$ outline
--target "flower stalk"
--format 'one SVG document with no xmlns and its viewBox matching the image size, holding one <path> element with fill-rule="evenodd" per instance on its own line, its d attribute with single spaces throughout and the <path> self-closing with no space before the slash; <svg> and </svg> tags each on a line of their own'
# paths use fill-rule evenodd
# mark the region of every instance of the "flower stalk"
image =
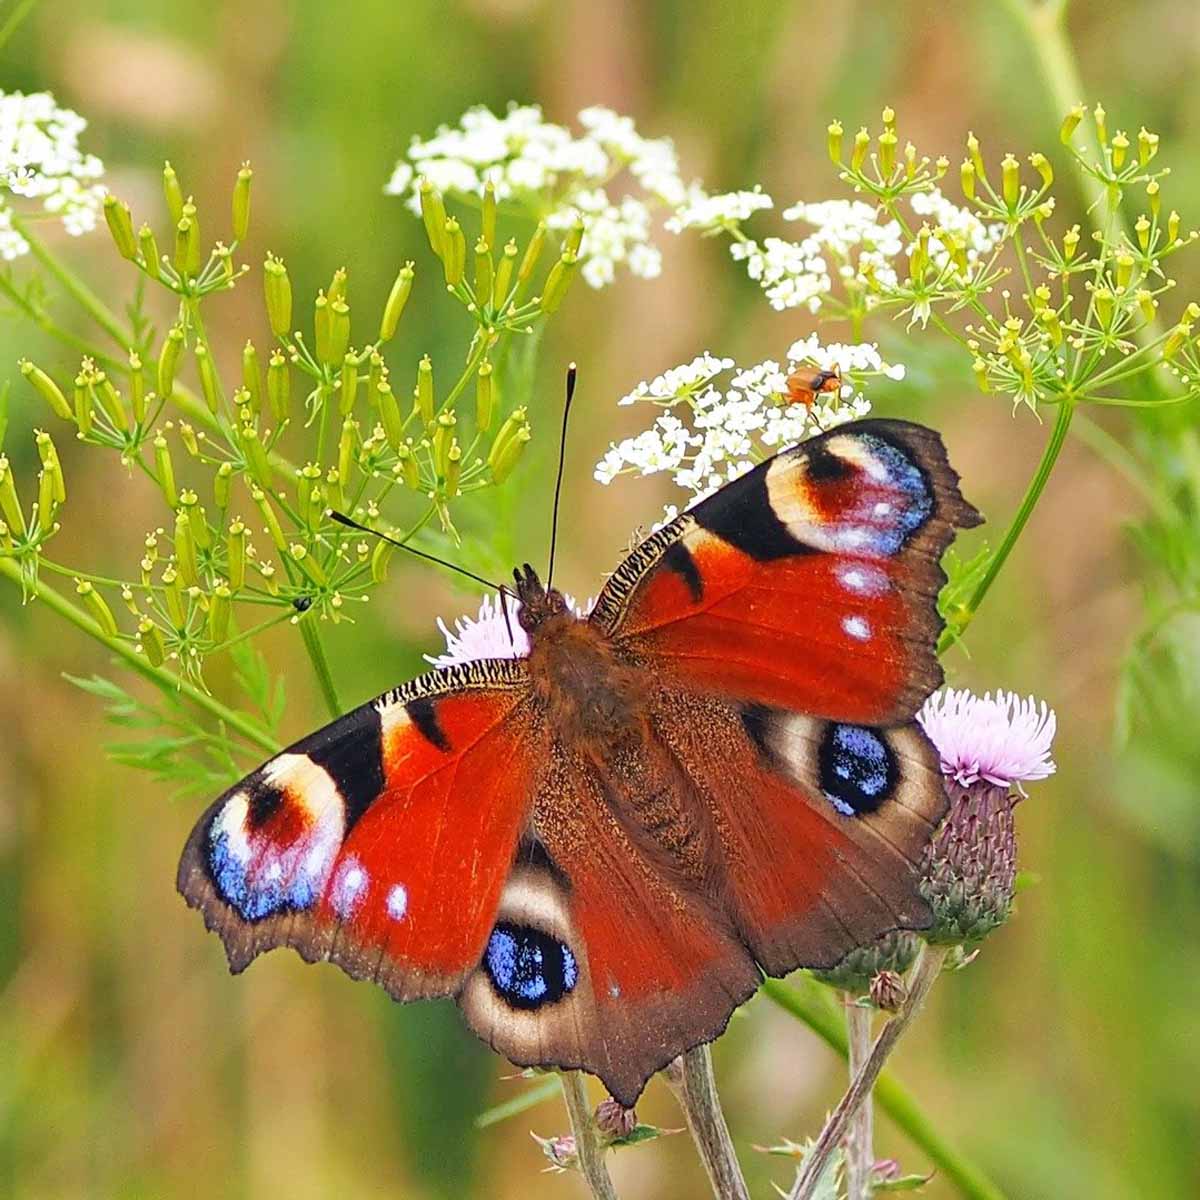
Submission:
<svg viewBox="0 0 1200 1200">
<path fill-rule="evenodd" d="M 709 1044 L 701 1044 L 673 1061 L 666 1069 L 665 1076 L 684 1114 L 692 1137 L 707 1173 L 715 1200 L 749 1200 L 749 1193 L 733 1146 L 716 1087 Z"/>
<path fill-rule="evenodd" d="M 595 1122 L 582 1072 L 573 1070 L 561 1072 L 563 1094 L 574 1138 L 579 1170 L 586 1182 L 593 1200 L 617 1200 L 617 1196 L 603 1158 L 604 1152 Z"/>
</svg>

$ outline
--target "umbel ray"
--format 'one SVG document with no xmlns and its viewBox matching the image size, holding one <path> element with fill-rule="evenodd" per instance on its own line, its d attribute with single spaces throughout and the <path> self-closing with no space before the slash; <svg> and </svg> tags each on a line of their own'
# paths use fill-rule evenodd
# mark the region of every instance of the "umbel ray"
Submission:
<svg viewBox="0 0 1200 1200">
<path fill-rule="evenodd" d="M 942 554 L 958 529 L 978 524 L 936 432 L 904 421 L 869 419 L 848 424 L 783 450 L 647 537 L 610 575 L 590 613 L 581 617 L 528 565 L 515 573 L 516 619 L 529 636 L 528 654 L 437 669 L 379 696 L 279 754 L 221 796 L 198 820 L 181 858 L 177 887 L 222 939 L 232 971 L 279 945 L 378 983 L 399 1001 L 453 995 L 473 1031 L 516 1064 L 582 1069 L 599 1076 L 619 1103 L 631 1108 L 650 1076 L 684 1051 L 716 1037 L 764 976 L 835 964 L 851 950 L 895 929 L 922 929 L 930 915 L 917 890 L 921 857 L 946 807 L 936 753 L 912 717 L 942 677 L 935 653 Z"/>
</svg>

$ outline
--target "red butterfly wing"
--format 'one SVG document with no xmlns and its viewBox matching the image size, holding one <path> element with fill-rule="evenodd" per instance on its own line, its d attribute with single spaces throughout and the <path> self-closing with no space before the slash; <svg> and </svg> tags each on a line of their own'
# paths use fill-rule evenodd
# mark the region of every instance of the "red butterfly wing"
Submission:
<svg viewBox="0 0 1200 1200">
<path fill-rule="evenodd" d="M 535 765 L 544 752 L 542 726 L 531 718 L 527 680 L 521 662 L 491 661 L 433 673 L 364 705 L 273 759 L 222 796 L 197 823 L 179 864 L 178 889 L 223 939 L 232 970 L 241 970 L 258 954 L 279 944 L 292 946 L 310 961 L 329 958 L 353 976 L 375 979 L 398 999 L 454 994 L 482 955 L 522 829 L 528 823 Z"/>
<path fill-rule="evenodd" d="M 881 725 L 907 720 L 942 679 L 934 649 L 940 626 L 935 599 L 945 577 L 937 563 L 957 528 L 978 524 L 978 513 L 962 499 L 939 437 L 930 430 L 904 422 L 872 420 L 849 424 L 784 452 L 714 494 L 647 540 L 613 573 L 590 619 L 663 676 L 690 690 L 740 697 L 844 721 Z"/>
</svg>

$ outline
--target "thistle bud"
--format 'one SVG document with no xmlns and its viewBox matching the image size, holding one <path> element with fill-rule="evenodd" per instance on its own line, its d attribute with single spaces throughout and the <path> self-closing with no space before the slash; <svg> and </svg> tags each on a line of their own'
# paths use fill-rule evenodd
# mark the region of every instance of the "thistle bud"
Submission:
<svg viewBox="0 0 1200 1200">
<path fill-rule="evenodd" d="M 860 127 L 855 136 L 851 157 L 850 169 L 854 173 L 860 173 L 866 159 L 870 144 L 870 135 L 865 127 Z"/>
<path fill-rule="evenodd" d="M 1113 168 L 1119 171 L 1124 165 L 1130 145 L 1129 139 L 1124 132 L 1119 130 L 1114 136 L 1111 143 Z"/>
<path fill-rule="evenodd" d="M 168 506 L 173 509 L 178 505 L 178 495 L 172 461 L 167 441 L 162 433 L 157 433 L 153 441 L 156 469 L 156 479 Z"/>
<path fill-rule="evenodd" d="M 552 315 L 561 304 L 577 272 L 579 260 L 577 256 L 564 253 L 551 269 L 547 277 L 542 296 L 541 305 L 542 311 L 547 315 Z"/>
<path fill-rule="evenodd" d="M 403 439 L 403 421 L 398 404 L 389 382 L 382 380 L 376 390 L 376 399 L 380 412 L 380 417 L 388 443 L 394 451 L 398 451 Z"/>
<path fill-rule="evenodd" d="M 423 178 L 419 181 L 418 190 L 422 218 L 430 246 L 435 255 L 440 259 L 444 258 L 445 246 L 445 227 L 447 219 L 442 199 L 439 193 L 427 179 Z"/>
<path fill-rule="evenodd" d="M 221 389 L 215 366 L 207 346 L 198 341 L 194 349 L 194 353 L 201 384 L 202 395 L 211 414 L 216 415 L 219 410 L 221 395 Z"/>
<path fill-rule="evenodd" d="M 1157 152 L 1159 144 L 1159 136 L 1146 130 L 1144 126 L 1139 129 L 1138 137 L 1139 155 L 1139 163 L 1143 166 L 1147 165 Z"/>
<path fill-rule="evenodd" d="M 165 647 L 160 630 L 150 618 L 143 616 L 138 625 L 139 646 L 152 667 L 160 667 L 165 660 Z"/>
<path fill-rule="evenodd" d="M 412 289 L 414 276 L 413 262 L 409 261 L 402 266 L 393 284 L 383 311 L 380 326 L 379 341 L 388 341 L 394 336 L 401 316 L 407 304 Z"/>
<path fill-rule="evenodd" d="M 90 581 L 76 579 L 76 593 L 80 596 L 96 623 L 105 635 L 111 638 L 118 635 L 119 630 L 113 614 L 107 603 Z"/>
<path fill-rule="evenodd" d="M 860 996 L 867 993 L 874 978 L 884 971 L 905 972 L 915 959 L 920 943 L 916 935 L 906 931 L 893 931 L 866 945 L 853 949 L 830 969 L 813 972 L 815 978 L 852 996 Z"/>
<path fill-rule="evenodd" d="M 358 379 L 358 360 L 353 353 L 347 353 L 343 359 L 339 382 L 339 412 L 345 418 L 352 410 L 357 397 Z"/>
<path fill-rule="evenodd" d="M 128 205 L 110 193 L 104 197 L 103 206 L 105 218 L 115 246 L 121 256 L 131 261 L 137 260 L 138 248 L 132 224 L 131 210 Z"/>
<path fill-rule="evenodd" d="M 465 271 L 465 238 L 457 220 L 451 217 L 446 219 L 443 230 L 443 252 L 442 257 L 445 281 L 448 287 L 455 288 L 462 282 Z"/>
<path fill-rule="evenodd" d="M 183 217 L 184 198 L 182 190 L 175 172 L 169 161 L 164 164 L 162 180 L 165 199 L 172 223 L 176 223 Z"/>
<path fill-rule="evenodd" d="M 477 429 L 485 432 L 490 430 L 494 414 L 495 400 L 495 393 L 493 375 L 493 368 L 490 362 L 485 361 L 479 367 L 476 379 L 476 399 L 475 418 Z"/>
<path fill-rule="evenodd" d="M 244 241 L 247 235 L 250 215 L 251 184 L 253 173 L 248 164 L 243 164 L 238 173 L 235 183 L 232 199 L 232 228 L 235 242 Z"/>
<path fill-rule="evenodd" d="M 634 1131 L 638 1123 L 635 1110 L 625 1108 L 618 1102 L 610 1097 L 602 1102 L 596 1107 L 593 1118 L 597 1130 L 608 1139 L 615 1139 L 627 1137 Z"/>
<path fill-rule="evenodd" d="M 291 330 L 292 322 L 292 291 L 288 271 L 280 258 L 268 254 L 264 264 L 264 290 L 269 322 L 273 333 L 278 337 L 286 336 Z"/>
<path fill-rule="evenodd" d="M 827 126 L 827 148 L 830 161 L 836 166 L 840 166 L 842 162 L 843 142 L 844 129 L 840 121 L 835 120 Z"/>
<path fill-rule="evenodd" d="M 490 244 L 481 238 L 475 242 L 474 253 L 474 290 L 477 301 L 482 304 L 489 303 L 492 295 L 494 280 L 493 262 Z"/>
<path fill-rule="evenodd" d="M 890 1013 L 898 1012 L 907 998 L 907 990 L 902 975 L 892 968 L 879 971 L 870 982 L 869 994 L 872 1004 L 882 1011 Z"/>
<path fill-rule="evenodd" d="M 1075 131 L 1082 120 L 1086 110 L 1083 104 L 1076 104 L 1067 113 L 1060 126 L 1060 141 L 1065 145 L 1069 143 Z"/>
<path fill-rule="evenodd" d="M 886 181 L 891 178 L 895 169 L 898 140 L 894 130 L 885 129 L 878 138 L 880 173 Z"/>
<path fill-rule="evenodd" d="M 1045 155 L 1039 152 L 1035 152 L 1029 156 L 1029 162 L 1038 173 L 1042 180 L 1043 187 L 1048 188 L 1052 186 L 1054 179 L 1053 169 Z"/>
<path fill-rule="evenodd" d="M 490 247 L 495 245 L 496 241 L 497 213 L 497 201 L 495 183 L 489 179 L 484 184 L 482 200 L 481 225 L 481 240 Z"/>
<path fill-rule="evenodd" d="M 1002 160 L 1002 193 L 1006 204 L 1010 210 L 1015 208 L 1019 199 L 1020 193 L 1019 164 L 1017 159 L 1011 154 L 1006 154 Z"/>
<path fill-rule="evenodd" d="M 960 169 L 960 183 L 965 198 L 970 201 L 974 200 L 976 195 L 976 174 L 974 165 L 969 158 L 963 160 Z"/>
<path fill-rule="evenodd" d="M 49 405 L 56 415 L 65 420 L 72 420 L 74 414 L 62 391 L 52 378 L 28 359 L 20 359 L 18 365 L 22 374 Z"/>
<path fill-rule="evenodd" d="M 140 228 L 138 234 L 138 242 L 142 263 L 148 274 L 157 279 L 161 277 L 161 257 L 153 231 L 148 223 L 144 223 Z"/>
<path fill-rule="evenodd" d="M 426 427 L 434 421 L 434 409 L 435 401 L 433 372 L 431 360 L 428 355 L 424 355 L 419 363 L 414 398 L 415 406 L 422 422 Z"/>
<path fill-rule="evenodd" d="M 157 375 L 158 395 L 166 401 L 173 396 L 176 373 L 185 342 L 185 336 L 182 327 L 175 325 L 166 334 L 157 364 Z"/>
<path fill-rule="evenodd" d="M 245 580 L 246 548 L 247 532 L 244 523 L 240 520 L 235 520 L 229 527 L 226 537 L 226 571 L 232 592 L 237 593 L 243 588 Z"/>
<path fill-rule="evenodd" d="M 15 483 L 9 461 L 6 456 L 0 454 L 0 514 L 11 531 L 24 534 L 26 526 L 15 488 Z"/>
<path fill-rule="evenodd" d="M 273 417 L 277 423 L 282 424 L 287 420 L 289 412 L 290 390 L 290 370 L 286 359 L 281 351 L 275 350 L 269 359 L 267 375 L 267 389 L 268 401 Z"/>
</svg>

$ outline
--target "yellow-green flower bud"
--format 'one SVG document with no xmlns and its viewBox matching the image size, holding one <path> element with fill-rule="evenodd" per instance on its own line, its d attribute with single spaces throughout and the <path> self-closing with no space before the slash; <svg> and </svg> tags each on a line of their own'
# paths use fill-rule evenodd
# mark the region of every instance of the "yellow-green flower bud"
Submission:
<svg viewBox="0 0 1200 1200">
<path fill-rule="evenodd" d="M 1148 251 L 1150 243 L 1151 221 L 1142 213 L 1137 219 L 1134 227 L 1139 247 L 1144 252 Z"/>
<path fill-rule="evenodd" d="M 505 442 L 498 453 L 495 444 L 488 460 L 491 468 L 494 482 L 501 484 L 510 476 L 531 437 L 530 426 L 526 425 L 517 429 L 512 437 Z"/>
<path fill-rule="evenodd" d="M 1124 165 L 1130 145 L 1129 139 L 1124 132 L 1119 130 L 1114 136 L 1111 143 L 1113 168 L 1119 171 Z"/>
<path fill-rule="evenodd" d="M 416 386 L 414 395 L 416 409 L 423 424 L 427 426 L 433 422 L 434 416 L 435 395 L 432 363 L 429 355 L 424 355 L 420 361 L 418 367 Z"/>
<path fill-rule="evenodd" d="M 269 323 L 273 333 L 278 337 L 283 337 L 290 333 L 292 325 L 292 289 L 287 269 L 280 258 L 268 254 L 264 264 L 264 290 Z"/>
<path fill-rule="evenodd" d="M 1093 116 L 1098 140 L 1103 145 L 1108 139 L 1106 120 L 1106 112 L 1102 105 L 1098 103 L 1093 112 Z"/>
<path fill-rule="evenodd" d="M 343 484 L 348 484 L 351 478 L 351 472 L 354 460 L 355 433 L 358 427 L 356 422 L 348 417 L 343 422 L 339 439 L 337 472 Z"/>
<path fill-rule="evenodd" d="M 9 461 L 6 456 L 0 455 L 0 512 L 9 528 L 19 534 L 24 533 L 26 529 L 24 518 L 15 489 L 15 483 Z"/>
<path fill-rule="evenodd" d="M 1002 160 L 1002 194 L 1006 204 L 1011 211 L 1016 205 L 1020 195 L 1019 162 L 1012 154 L 1006 154 Z"/>
<path fill-rule="evenodd" d="M 1168 216 L 1167 227 L 1167 245 L 1174 245 L 1179 239 L 1179 235 L 1181 220 L 1179 213 L 1173 209 Z"/>
<path fill-rule="evenodd" d="M 315 524 L 312 503 L 315 485 L 321 478 L 321 470 L 319 466 L 310 462 L 296 472 L 297 502 L 297 509 L 303 523 L 311 527 Z M 319 507 L 315 515 L 318 521 L 323 512 Z"/>
<path fill-rule="evenodd" d="M 541 306 L 543 312 L 551 316 L 561 304 L 577 272 L 579 260 L 577 256 L 564 254 L 554 265 L 549 272 L 543 291 Z"/>
<path fill-rule="evenodd" d="M 1158 180 L 1150 180 L 1146 186 L 1146 192 L 1148 199 L 1152 219 L 1158 219 L 1161 206 L 1161 190 Z"/>
<path fill-rule="evenodd" d="M 281 351 L 275 350 L 269 359 L 267 375 L 267 387 L 268 401 L 273 417 L 280 425 L 288 419 L 290 396 L 290 370 L 286 359 Z"/>
<path fill-rule="evenodd" d="M 68 421 L 73 420 L 73 414 L 64 394 L 52 378 L 28 359 L 20 359 L 18 365 L 22 374 L 46 401 L 57 416 Z"/>
<path fill-rule="evenodd" d="M 1146 166 L 1157 153 L 1159 144 L 1159 136 L 1146 130 L 1144 126 L 1139 130 L 1138 140 L 1139 148 L 1139 161 L 1142 166 Z"/>
<path fill-rule="evenodd" d="M 107 637 L 116 637 L 118 633 L 118 627 L 112 612 L 105 600 L 96 590 L 90 581 L 76 579 L 76 592 L 81 597 L 96 623 Z"/>
<path fill-rule="evenodd" d="M 151 666 L 159 668 L 165 660 L 165 647 L 161 633 L 158 628 L 150 618 L 144 616 L 138 624 L 139 643 L 141 649 Z"/>
<path fill-rule="evenodd" d="M 974 200 L 976 195 L 976 174 L 974 165 L 969 158 L 963 160 L 960 170 L 960 181 L 963 194 L 967 200 Z"/>
<path fill-rule="evenodd" d="M 497 221 L 497 200 L 495 186 L 493 180 L 487 180 L 483 189 L 481 223 L 481 238 L 488 247 L 495 245 Z"/>
<path fill-rule="evenodd" d="M 1127 252 L 1121 252 L 1116 259 L 1116 281 L 1119 291 L 1125 291 L 1131 282 L 1135 263 L 1134 258 Z"/>
<path fill-rule="evenodd" d="M 166 333 L 157 366 L 157 375 L 158 395 L 166 401 L 173 396 L 175 379 L 185 340 L 184 330 L 176 324 Z"/>
<path fill-rule="evenodd" d="M 376 392 L 376 401 L 379 407 L 381 420 L 388 443 L 394 451 L 402 444 L 403 430 L 403 421 L 398 404 L 389 382 L 383 379 L 378 386 Z"/>
<path fill-rule="evenodd" d="M 209 602 L 208 623 L 209 638 L 218 645 L 224 643 L 228 636 L 231 616 L 231 590 L 226 584 L 219 584 L 214 588 Z"/>
<path fill-rule="evenodd" d="M 245 580 L 247 530 L 242 520 L 235 520 L 229 527 L 226 537 L 226 569 L 231 590 L 236 594 L 243 588 Z"/>
<path fill-rule="evenodd" d="M 518 249 L 515 240 L 511 239 L 504 246 L 501 258 L 497 268 L 492 294 L 492 303 L 495 309 L 501 309 L 508 297 L 512 284 L 512 280 Z"/>
<path fill-rule="evenodd" d="M 578 256 L 580 253 L 586 225 L 578 219 L 568 231 L 563 248 L 563 256 Z"/>
<path fill-rule="evenodd" d="M 1046 306 L 1038 311 L 1037 316 L 1039 321 L 1045 329 L 1055 347 L 1061 346 L 1064 339 L 1064 334 L 1058 312 Z"/>
<path fill-rule="evenodd" d="M 339 411 L 343 417 L 351 413 L 357 396 L 358 380 L 358 360 L 353 353 L 346 353 L 343 359 L 339 382 Z"/>
<path fill-rule="evenodd" d="M 241 425 L 237 429 L 237 437 L 242 449 L 248 473 L 263 488 L 269 487 L 271 482 L 271 470 L 269 460 L 257 429 L 252 426 Z"/>
<path fill-rule="evenodd" d="M 1093 300 L 1097 317 L 1102 328 L 1107 330 L 1110 326 L 1114 315 L 1114 299 L 1113 294 L 1107 287 L 1098 287 L 1093 290 Z"/>
<path fill-rule="evenodd" d="M 349 306 L 343 298 L 339 297 L 330 301 L 329 310 L 329 353 L 328 366 L 335 367 L 343 362 L 348 351 L 351 330 L 350 311 Z"/>
<path fill-rule="evenodd" d="M 1136 294 L 1136 298 L 1140 312 L 1144 320 L 1148 323 L 1152 322 L 1156 319 L 1157 303 L 1151 291 L 1141 288 Z"/>
<path fill-rule="evenodd" d="M 490 430 L 494 414 L 495 402 L 495 393 L 492 364 L 486 361 L 479 366 L 476 379 L 476 400 L 475 417 L 477 429 L 485 432 Z"/>
<path fill-rule="evenodd" d="M 35 432 L 35 439 L 44 474 L 48 477 L 52 486 L 53 498 L 58 505 L 66 502 L 65 480 L 56 448 L 50 434 L 41 430 Z"/>
<path fill-rule="evenodd" d="M 827 126 L 827 148 L 830 161 L 836 166 L 840 166 L 842 162 L 843 140 L 844 129 L 840 121 L 835 120 Z"/>
<path fill-rule="evenodd" d="M 235 183 L 232 200 L 232 223 L 233 235 L 236 242 L 244 241 L 247 235 L 250 215 L 251 184 L 253 173 L 248 164 L 243 164 L 238 173 Z"/>
<path fill-rule="evenodd" d="M 252 341 L 248 340 L 243 348 L 242 359 L 242 379 L 243 387 L 249 395 L 249 402 L 252 409 L 256 414 L 261 409 L 262 393 L 262 382 L 261 369 L 256 349 Z"/>
<path fill-rule="evenodd" d="M 274 565 L 269 562 L 257 564 L 260 575 L 264 585 L 270 595 L 274 597 L 279 595 L 279 585 Z"/>
<path fill-rule="evenodd" d="M 378 584 L 384 582 L 387 576 L 387 570 L 393 553 L 396 548 L 393 544 L 379 539 L 374 547 L 371 558 L 371 576 L 374 583 Z"/>
<path fill-rule="evenodd" d="M 947 173 L 950 167 L 950 159 L 941 154 L 935 161 L 934 165 L 935 169 L 935 178 L 940 181 Z"/>
<path fill-rule="evenodd" d="M 331 353 L 331 318 L 329 301 L 323 292 L 319 292 L 314 303 L 314 315 L 313 322 L 316 357 L 321 363 L 328 364 L 332 362 Z"/>
<path fill-rule="evenodd" d="M 445 496 L 450 497 L 457 496 L 462 466 L 462 451 L 456 440 L 452 439 L 446 453 L 445 469 L 443 475 Z"/>
<path fill-rule="evenodd" d="M 851 162 L 850 166 L 853 173 L 860 173 L 866 159 L 870 144 L 870 135 L 865 127 L 860 127 L 856 134 L 851 154 Z"/>
<path fill-rule="evenodd" d="M 910 141 L 905 143 L 904 153 L 905 173 L 906 179 L 911 180 L 915 177 L 918 165 L 917 158 L 917 149 L 914 143 Z"/>
<path fill-rule="evenodd" d="M 174 550 L 176 567 L 185 587 L 198 586 L 199 578 L 196 551 L 191 522 L 191 514 L 188 508 L 182 506 L 176 516 L 174 538 Z"/>
<path fill-rule="evenodd" d="M 1048 188 L 1052 186 L 1054 178 L 1052 166 L 1044 154 L 1036 152 L 1029 156 L 1029 162 L 1038 173 L 1042 180 L 1043 187 Z"/>
<path fill-rule="evenodd" d="M 418 189 L 421 213 L 428 240 L 432 250 L 439 259 L 444 258 L 446 215 L 443 202 L 440 194 L 427 179 L 423 178 L 419 182 Z"/>
<path fill-rule="evenodd" d="M 213 484 L 214 494 L 214 499 L 219 510 L 223 513 L 228 507 L 231 496 L 231 486 L 233 475 L 233 464 L 227 461 L 220 464 L 214 476 Z"/>
<path fill-rule="evenodd" d="M 1163 359 L 1168 361 L 1174 358 L 1191 337 L 1193 325 L 1186 321 L 1180 321 L 1172 330 L 1167 339 L 1163 349 Z"/>
<path fill-rule="evenodd" d="M 986 182 L 987 177 L 985 164 L 982 158 L 980 144 L 973 132 L 968 132 L 967 144 L 968 153 L 975 168 L 978 178 Z"/>
<path fill-rule="evenodd" d="M 92 389 L 87 379 L 81 374 L 75 377 L 73 393 L 74 416 L 81 437 L 87 437 L 92 430 L 94 414 Z"/>
<path fill-rule="evenodd" d="M 545 243 L 546 235 L 546 227 L 544 222 L 539 222 L 528 243 L 518 271 L 518 289 L 516 298 L 518 303 L 528 289 Z"/>
<path fill-rule="evenodd" d="M 345 509 L 345 498 L 343 489 L 341 485 L 341 476 L 336 467 L 329 469 L 325 476 L 326 492 L 329 507 L 338 510 Z"/>
<path fill-rule="evenodd" d="M 1067 113 L 1060 126 L 1060 141 L 1065 145 L 1069 143 L 1075 131 L 1085 115 L 1085 107 L 1081 104 L 1076 104 Z"/>
<path fill-rule="evenodd" d="M 195 228 L 194 222 L 188 217 L 182 217 L 176 226 L 174 256 L 173 260 L 175 267 L 179 274 L 185 276 L 191 274 L 193 270 L 191 264 L 193 253 L 193 242 L 198 246 L 198 233 L 194 232 Z"/>
<path fill-rule="evenodd" d="M 1065 261 L 1070 262 L 1074 257 L 1078 249 L 1081 235 L 1079 225 L 1075 224 L 1064 234 L 1063 241 L 1063 255 Z"/>
<path fill-rule="evenodd" d="M 0 519 L 0 551 L 11 552 L 14 546 L 12 535 L 6 522 Z"/>
<path fill-rule="evenodd" d="M 177 569 L 169 564 L 164 571 L 162 577 L 164 599 L 170 619 L 177 630 L 182 630 L 186 624 L 186 609 L 183 588 Z"/>
<path fill-rule="evenodd" d="M 348 274 L 345 267 L 339 267 L 334 272 L 325 294 L 331 305 L 336 300 L 345 300 L 347 293 L 347 284 Z"/>
<path fill-rule="evenodd" d="M 215 366 L 207 347 L 198 341 L 194 349 L 194 353 L 201 384 L 202 393 L 209 411 L 214 415 L 218 412 L 221 398 L 221 389 Z"/>
<path fill-rule="evenodd" d="M 178 503 L 178 495 L 172 461 L 167 441 L 162 433 L 157 433 L 153 441 L 156 469 L 156 479 L 168 506 L 174 509 Z"/>
<path fill-rule="evenodd" d="M 199 457 L 200 453 L 198 440 L 194 429 L 189 423 L 181 422 L 179 426 L 179 432 L 181 440 L 191 456 L 195 457 Z"/>
<path fill-rule="evenodd" d="M 128 360 L 130 379 L 130 401 L 135 421 L 140 425 L 145 421 L 147 406 L 146 382 L 144 365 L 139 353 L 131 350 Z"/>
<path fill-rule="evenodd" d="M 319 562 L 308 550 L 303 544 L 293 543 L 288 548 L 288 553 L 291 558 L 312 583 L 319 587 L 324 587 L 327 583 L 327 577 Z"/>
<path fill-rule="evenodd" d="M 898 140 L 894 130 L 886 129 L 880 135 L 878 141 L 880 170 L 882 177 L 886 180 L 891 178 L 895 169 Z"/>
<path fill-rule="evenodd" d="M 251 491 L 252 499 L 259 509 L 265 523 L 265 530 L 278 551 L 285 551 L 288 545 L 277 516 L 266 493 L 260 488 L 254 487 Z"/>
<path fill-rule="evenodd" d="M 445 280 L 448 287 L 455 288 L 462 282 L 465 271 L 465 238 L 457 220 L 451 216 L 445 222 L 443 232 L 443 253 L 442 257 Z"/>
<path fill-rule="evenodd" d="M 403 444 L 396 448 L 398 460 L 397 465 L 398 471 L 406 486 L 415 491 L 420 489 L 420 473 L 418 463 L 410 445 Z"/>
<path fill-rule="evenodd" d="M 380 326 L 379 341 L 388 341 L 394 336 L 401 316 L 407 304 L 412 289 L 414 276 L 413 262 L 409 261 L 402 266 L 393 284 L 383 311 Z"/>
<path fill-rule="evenodd" d="M 178 222 L 182 215 L 184 203 L 184 196 L 175 171 L 168 160 L 164 165 L 162 180 L 165 200 L 172 222 Z"/>
<path fill-rule="evenodd" d="M 103 203 L 104 215 L 114 243 L 120 255 L 131 261 L 137 260 L 138 249 L 132 223 L 131 211 L 128 205 L 110 193 L 105 196 Z"/>
<path fill-rule="evenodd" d="M 450 444 L 453 440 L 453 435 L 456 425 L 456 419 L 453 413 L 445 412 L 438 417 L 435 423 L 432 438 L 432 453 L 435 472 L 438 477 L 444 477 L 447 451 Z"/>
<path fill-rule="evenodd" d="M 38 498 L 36 504 L 37 523 L 43 532 L 52 532 L 54 528 L 54 518 L 59 503 L 56 499 L 53 479 L 48 471 L 42 470 L 38 475 Z"/>
<path fill-rule="evenodd" d="M 161 277 L 161 257 L 153 231 L 148 223 L 143 223 L 139 230 L 138 237 L 139 250 L 144 268 L 151 277 L 157 279 Z"/>
<path fill-rule="evenodd" d="M 367 395 L 369 401 L 374 402 L 378 385 L 387 378 L 387 368 L 382 356 L 378 351 L 373 351 L 368 360 Z"/>
<path fill-rule="evenodd" d="M 494 282 L 494 274 L 493 261 L 489 243 L 480 238 L 475 244 L 474 251 L 474 290 L 477 301 L 481 304 L 488 304 L 491 299 Z"/>
</svg>

